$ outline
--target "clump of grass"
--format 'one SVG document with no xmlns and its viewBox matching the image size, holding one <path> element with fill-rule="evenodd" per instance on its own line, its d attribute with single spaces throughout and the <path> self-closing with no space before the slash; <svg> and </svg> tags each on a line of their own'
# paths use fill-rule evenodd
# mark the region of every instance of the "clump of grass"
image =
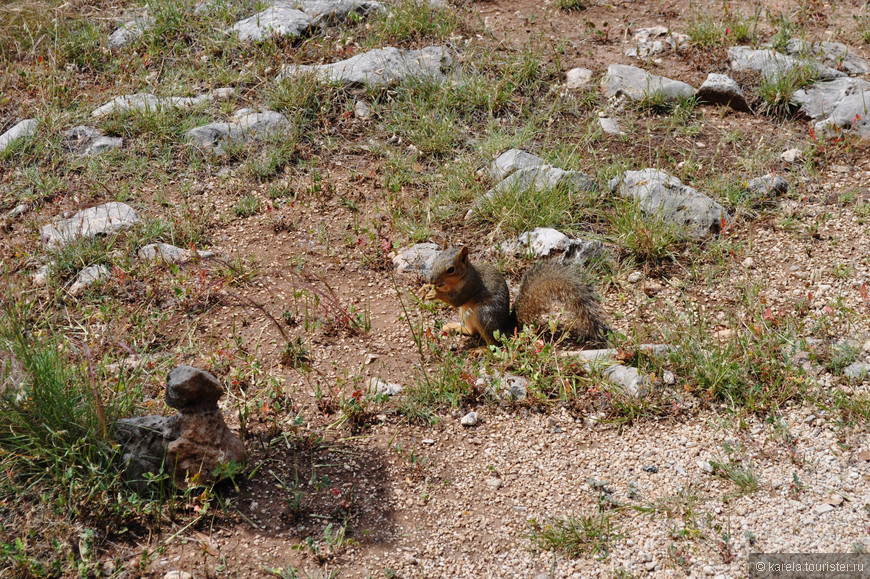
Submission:
<svg viewBox="0 0 870 579">
<path fill-rule="evenodd" d="M 863 42 L 870 45 L 870 15 L 861 13 L 853 16 L 856 23 L 856 32 Z"/>
<path fill-rule="evenodd" d="M 587 8 L 586 3 L 582 0 L 555 0 L 553 5 L 557 8 L 564 11 L 574 11 L 583 10 Z"/>
<path fill-rule="evenodd" d="M 757 29 L 761 14 L 761 6 L 759 3 L 752 14 L 746 14 L 739 9 L 735 10 L 726 5 L 725 14 L 720 18 L 705 14 L 703 15 L 698 14 L 688 23 L 687 34 L 694 45 L 704 48 L 710 48 L 735 44 L 755 43 L 758 38 Z"/>
<path fill-rule="evenodd" d="M 734 483 L 743 494 L 747 494 L 755 491 L 758 487 L 758 480 L 753 463 L 749 460 L 740 460 L 730 459 L 723 462 L 715 461 L 711 461 L 714 475 Z"/>
<path fill-rule="evenodd" d="M 558 552 L 570 558 L 578 558 L 585 554 L 590 553 L 604 559 L 609 555 L 611 542 L 621 537 L 611 520 L 611 513 L 605 512 L 596 514 L 575 516 L 556 517 L 541 525 L 535 521 L 531 522 L 533 530 L 530 538 L 534 547 L 541 550 Z"/>
<path fill-rule="evenodd" d="M 762 102 L 761 107 L 762 111 L 768 114 L 790 114 L 793 106 L 791 102 L 792 97 L 796 91 L 812 83 L 817 77 L 818 73 L 814 65 L 808 62 L 794 66 L 783 72 L 761 77 L 756 87 L 756 93 Z"/>
<path fill-rule="evenodd" d="M 455 33 L 461 25 L 460 17 L 457 11 L 446 6 L 442 7 L 435 6 L 424 0 L 401 0 L 397 3 L 390 5 L 388 9 L 374 15 L 367 23 L 369 30 L 366 39 L 369 46 L 378 47 L 388 44 L 408 42 L 418 42 L 428 38 L 443 40 Z"/>
<path fill-rule="evenodd" d="M 613 231 L 614 241 L 637 261 L 657 264 L 667 260 L 671 260 L 687 241 L 687 234 L 685 228 L 670 222 L 662 214 L 645 212 L 637 202 L 626 202 L 615 206 L 608 216 Z"/>
</svg>

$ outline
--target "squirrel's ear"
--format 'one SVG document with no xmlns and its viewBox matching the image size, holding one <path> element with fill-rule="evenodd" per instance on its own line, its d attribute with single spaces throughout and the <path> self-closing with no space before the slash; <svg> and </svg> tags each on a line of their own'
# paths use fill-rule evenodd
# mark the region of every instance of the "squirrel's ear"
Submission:
<svg viewBox="0 0 870 579">
<path fill-rule="evenodd" d="M 468 250 L 467 246 L 463 246 L 460 250 L 458 255 L 461 262 L 466 263 L 468 262 Z"/>
<path fill-rule="evenodd" d="M 441 250 L 445 252 L 448 248 L 448 242 L 446 238 L 445 238 L 441 246 Z"/>
</svg>

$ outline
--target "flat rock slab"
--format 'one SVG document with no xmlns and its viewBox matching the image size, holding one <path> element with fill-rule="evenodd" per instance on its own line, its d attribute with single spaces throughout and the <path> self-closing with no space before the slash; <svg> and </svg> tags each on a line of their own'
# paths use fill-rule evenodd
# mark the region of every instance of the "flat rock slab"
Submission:
<svg viewBox="0 0 870 579">
<path fill-rule="evenodd" d="M 274 111 L 257 112 L 250 109 L 241 109 L 235 113 L 232 121 L 228 123 L 224 122 L 212 123 L 188 130 L 185 134 L 186 138 L 201 147 L 212 150 L 216 153 L 223 154 L 223 146 L 228 142 L 258 140 L 273 134 L 288 133 L 292 128 L 292 123 L 283 115 Z"/>
<path fill-rule="evenodd" d="M 642 211 L 649 214 L 659 214 L 670 223 L 684 228 L 690 237 L 698 239 L 720 231 L 723 220 L 727 222 L 729 216 L 724 207 L 707 196 L 693 188 L 682 184 L 680 180 L 663 171 L 654 169 L 645 169 L 641 171 L 628 171 L 622 177 L 611 180 L 610 185 L 611 191 L 625 198 L 633 198 L 638 202 Z"/>
<path fill-rule="evenodd" d="M 569 70 L 566 74 L 566 88 L 571 89 L 584 89 L 593 87 L 594 72 L 592 70 L 585 68 L 580 67 Z"/>
<path fill-rule="evenodd" d="M 676 51 L 689 43 L 689 37 L 684 34 L 671 32 L 667 27 L 661 26 L 645 28 L 638 29 L 630 42 L 630 46 L 625 52 L 626 56 L 638 58 L 645 58 L 660 54 L 669 51 Z"/>
<path fill-rule="evenodd" d="M 452 63 L 452 58 L 446 48 L 437 46 L 431 46 L 418 50 L 403 50 L 391 47 L 372 50 L 335 63 L 323 65 L 287 66 L 278 79 L 305 74 L 312 74 L 320 80 L 345 86 L 355 86 L 382 87 L 391 85 L 405 79 L 413 78 L 442 77 L 442 68 L 449 67 Z"/>
<path fill-rule="evenodd" d="M 604 370 L 604 374 L 608 381 L 617 386 L 627 395 L 633 398 L 641 398 L 646 397 L 649 393 L 649 381 L 645 376 L 641 374 L 637 368 L 623 365 L 615 365 L 609 367 Z"/>
<path fill-rule="evenodd" d="M 109 36 L 108 43 L 111 48 L 116 49 L 126 46 L 142 36 L 146 31 L 153 27 L 154 21 L 152 17 L 141 17 L 127 21 L 119 27 Z"/>
<path fill-rule="evenodd" d="M 435 260 L 442 250 L 440 246 L 434 243 L 420 243 L 398 253 L 392 260 L 393 266 L 397 273 L 410 274 L 418 274 L 429 280 Z"/>
<path fill-rule="evenodd" d="M 845 76 L 845 73 L 823 65 L 813 60 L 783 54 L 773 49 L 756 49 L 746 46 L 735 46 L 728 49 L 728 56 L 731 62 L 732 69 L 739 71 L 751 71 L 756 72 L 767 79 L 772 80 L 786 74 L 799 67 L 804 66 L 810 67 L 815 78 L 825 80 Z"/>
<path fill-rule="evenodd" d="M 683 82 L 652 74 L 640 68 L 626 65 L 609 65 L 606 75 L 602 82 L 605 96 L 610 97 L 623 94 L 635 101 L 641 101 L 656 98 L 661 98 L 670 102 L 685 98 L 690 98 L 694 96 L 696 90 L 690 85 Z"/>
<path fill-rule="evenodd" d="M 546 164 L 543 159 L 535 155 L 519 149 L 511 149 L 499 155 L 492 163 L 487 171 L 482 170 L 477 173 L 482 176 L 487 175 L 492 181 L 500 181 L 516 171 L 522 169 L 536 168 Z"/>
<path fill-rule="evenodd" d="M 118 96 L 92 111 L 91 116 L 96 118 L 115 113 L 121 113 L 132 110 L 143 112 L 155 112 L 163 109 L 180 108 L 192 108 L 213 100 L 229 98 L 235 91 L 231 88 L 221 88 L 206 94 L 195 97 L 161 97 L 148 93 L 140 93 Z"/>
<path fill-rule="evenodd" d="M 867 62 L 850 51 L 846 45 L 840 43 L 827 41 L 807 42 L 798 38 L 793 38 L 786 44 L 785 51 L 791 55 L 810 55 L 822 65 L 845 73 L 849 75 L 862 75 L 870 72 L 870 66 Z"/>
<path fill-rule="evenodd" d="M 608 117 L 599 117 L 598 119 L 600 127 L 604 133 L 609 134 L 615 136 L 623 136 L 627 134 L 621 129 L 619 123 L 615 119 Z"/>
<path fill-rule="evenodd" d="M 543 258 L 548 258 L 558 255 L 558 261 L 563 263 L 584 264 L 595 259 L 608 259 L 609 253 L 603 243 L 597 240 L 572 239 L 557 230 L 550 228 L 536 228 L 519 235 L 517 239 L 507 243 L 502 247 L 502 251 L 507 254 L 520 255 L 528 254 L 538 259 Z"/>
<path fill-rule="evenodd" d="M 346 20 L 350 14 L 356 14 L 362 16 L 385 9 L 384 5 L 380 2 L 369 0 L 301 0 L 295 3 L 295 7 L 310 16 L 314 24 L 327 23 L 336 23 Z"/>
<path fill-rule="evenodd" d="M 43 226 L 40 232 L 43 243 L 50 248 L 60 247 L 72 241 L 82 238 L 91 238 L 96 236 L 113 234 L 133 226 L 139 221 L 138 216 L 133 208 L 121 202 L 112 202 L 84 210 L 67 219 L 60 220 L 56 223 Z"/>
<path fill-rule="evenodd" d="M 77 126 L 64 132 L 63 146 L 73 153 L 80 156 L 93 156 L 98 155 L 107 151 L 119 148 L 123 145 L 123 139 L 119 137 L 110 137 L 106 135 L 104 131 L 90 126 Z"/>
<path fill-rule="evenodd" d="M 78 295 L 85 289 L 98 281 L 109 279 L 111 276 L 111 271 L 106 265 L 93 265 L 84 269 L 79 272 L 69 290 L 71 295 Z"/>
<path fill-rule="evenodd" d="M 520 194 L 526 191 L 544 192 L 558 188 L 564 188 L 565 193 L 573 193 L 581 191 L 595 191 L 597 187 L 594 181 L 587 175 L 579 171 L 568 171 L 547 165 L 542 165 L 517 170 L 501 181 L 480 198 L 476 200 L 466 214 L 465 219 L 470 219 L 486 206 L 495 202 L 502 196 L 508 194 Z"/>
<path fill-rule="evenodd" d="M 700 102 L 713 104 L 727 106 L 739 111 L 752 113 L 741 88 L 737 82 L 726 75 L 714 73 L 710 73 L 705 81 L 697 91 L 696 96 Z"/>
<path fill-rule="evenodd" d="M 815 129 L 820 132 L 843 130 L 854 132 L 862 137 L 870 137 L 870 83 L 860 78 L 840 78 L 831 81 L 819 82 L 807 88 L 796 91 L 792 98 L 792 102 L 800 106 L 800 111 L 816 121 Z"/>
<path fill-rule="evenodd" d="M 288 5 L 276 5 L 238 22 L 231 27 L 230 31 L 238 35 L 239 39 L 243 41 L 259 41 L 274 36 L 298 37 L 307 32 L 313 23 L 312 17 L 304 12 Z"/>
<path fill-rule="evenodd" d="M 208 251 L 187 250 L 173 245 L 161 243 L 147 245 L 140 248 L 137 252 L 139 259 L 146 261 L 156 261 L 160 260 L 166 263 L 173 264 L 183 264 L 198 259 L 203 259 L 215 256 L 214 252 Z"/>
<path fill-rule="evenodd" d="M 22 138 L 27 138 L 33 136 L 36 132 L 38 122 L 34 119 L 29 119 L 19 122 L 0 136 L 0 155 L 16 140 Z"/>
</svg>

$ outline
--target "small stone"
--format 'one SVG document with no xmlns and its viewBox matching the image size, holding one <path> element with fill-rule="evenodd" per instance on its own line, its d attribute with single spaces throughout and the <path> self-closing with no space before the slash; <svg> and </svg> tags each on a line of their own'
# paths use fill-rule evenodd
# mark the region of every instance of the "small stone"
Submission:
<svg viewBox="0 0 870 579">
<path fill-rule="evenodd" d="M 379 355 L 377 354 L 371 353 L 367 353 L 364 360 L 364 365 L 369 365 L 378 359 L 379 359 Z"/>
<path fill-rule="evenodd" d="M 766 175 L 753 179 L 746 184 L 745 189 L 753 194 L 761 200 L 773 200 L 788 193 L 790 186 L 789 182 L 784 178 L 778 175 Z"/>
<path fill-rule="evenodd" d="M 870 375 L 870 363 L 855 362 L 843 369 L 843 374 L 848 377 L 855 380 L 860 380 Z"/>
<path fill-rule="evenodd" d="M 163 576 L 163 579 L 193 579 L 193 575 L 191 573 L 184 571 L 170 571 Z"/>
<path fill-rule="evenodd" d="M 478 421 L 478 416 L 476 412 L 473 411 L 468 413 L 462 417 L 460 423 L 464 426 L 475 426 Z"/>
<path fill-rule="evenodd" d="M 606 74 L 602 82 L 605 96 L 609 98 L 623 93 L 632 100 L 641 101 L 653 98 L 659 98 L 669 102 L 677 101 L 682 98 L 688 99 L 694 97 L 695 89 L 686 83 L 660 76 L 654 75 L 640 68 L 626 65 L 613 64 L 609 66 Z"/>
<path fill-rule="evenodd" d="M 697 461 L 696 463 L 698 467 L 702 470 L 707 473 L 711 473 L 713 472 L 713 468 L 710 462 L 708 461 Z"/>
<path fill-rule="evenodd" d="M 524 169 L 532 169 L 540 167 L 545 164 L 543 159 L 535 155 L 519 149 L 511 149 L 500 154 L 492 163 L 488 170 L 482 169 L 477 174 L 482 177 L 487 176 L 493 181 L 500 181 L 506 178 L 516 171 Z"/>
<path fill-rule="evenodd" d="M 368 389 L 378 395 L 396 396 L 402 392 L 403 388 L 400 384 L 390 383 L 375 377 L 370 379 L 368 383 Z"/>
<path fill-rule="evenodd" d="M 430 446 L 435 444 L 435 440 L 433 439 L 423 439 L 421 442 L 424 444 L 429 445 L 431 445 Z"/>
<path fill-rule="evenodd" d="M 32 281 L 35 286 L 44 286 L 47 282 L 50 273 L 48 264 L 42 266 L 32 273 L 31 276 Z"/>
<path fill-rule="evenodd" d="M 747 269 L 751 269 L 754 265 L 754 261 L 752 257 L 747 257 L 741 264 L 743 268 Z"/>
<path fill-rule="evenodd" d="M 643 274 L 639 271 L 635 271 L 630 274 L 626 280 L 630 283 L 635 284 L 639 282 L 643 279 Z"/>
<path fill-rule="evenodd" d="M 92 265 L 80 271 L 69 290 L 70 294 L 74 296 L 78 295 L 85 289 L 98 281 L 107 279 L 111 277 L 111 271 L 106 265 Z"/>
<path fill-rule="evenodd" d="M 16 219 L 25 213 L 30 208 L 30 204 L 23 203 L 17 205 L 11 210 L 7 214 L 7 219 Z"/>
<path fill-rule="evenodd" d="M 827 503 L 823 503 L 816 506 L 813 510 L 818 515 L 822 515 L 835 510 L 834 506 Z"/>
<path fill-rule="evenodd" d="M 153 26 L 154 20 L 149 16 L 144 16 L 133 19 L 126 22 L 117 28 L 109 37 L 108 43 L 111 48 L 116 49 L 126 46 L 142 36 L 145 32 Z"/>
<path fill-rule="evenodd" d="M 675 374 L 671 371 L 664 371 L 662 375 L 662 379 L 663 383 L 667 385 L 671 385 L 675 384 Z"/>
<path fill-rule="evenodd" d="M 728 106 L 739 111 L 751 113 L 752 111 L 747 102 L 744 94 L 738 83 L 726 75 L 714 73 L 710 73 L 705 81 L 697 91 L 696 96 L 700 102 L 704 102 L 719 105 Z"/>
<path fill-rule="evenodd" d="M 857 455 L 858 460 L 868 462 L 866 461 L 870 461 L 870 449 L 867 449 L 860 451 Z"/>
<path fill-rule="evenodd" d="M 499 489 L 502 485 L 502 480 L 496 477 L 488 477 L 486 480 L 487 487 L 488 486 L 494 490 Z"/>
<path fill-rule="evenodd" d="M 242 20 L 233 25 L 230 31 L 236 33 L 239 39 L 243 41 L 259 41 L 274 36 L 298 37 L 307 31 L 312 26 L 312 18 L 307 14 L 294 8 L 287 6 L 276 5 L 268 8 L 248 18 Z"/>
<path fill-rule="evenodd" d="M 618 136 L 622 136 L 626 134 L 621 128 L 616 120 L 608 117 L 599 117 L 598 121 L 600 126 L 603 131 L 607 134 Z"/>
<path fill-rule="evenodd" d="M 118 148 L 123 145 L 123 139 L 119 137 L 109 137 L 101 130 L 88 126 L 77 126 L 64 133 L 64 137 L 63 144 L 67 149 L 80 156 L 95 156 L 110 150 Z"/>
<path fill-rule="evenodd" d="M 825 502 L 835 507 L 838 507 L 842 505 L 844 501 L 844 497 L 840 495 L 836 494 L 832 494 Z"/>
<path fill-rule="evenodd" d="M 393 267 L 397 273 L 404 274 L 418 274 L 427 280 L 430 278 L 435 259 L 441 253 L 442 249 L 439 245 L 432 243 L 420 243 L 399 252 L 392 260 Z"/>
<path fill-rule="evenodd" d="M 781 159 L 785 162 L 790 164 L 794 164 L 803 160 L 803 154 L 801 150 L 796 148 L 792 148 L 785 151 L 781 154 Z"/>
<path fill-rule="evenodd" d="M 215 253 L 208 251 L 199 251 L 187 250 L 169 244 L 161 243 L 151 244 L 142 247 L 136 252 L 139 259 L 146 261 L 154 261 L 161 260 L 166 263 L 171 264 L 182 264 L 193 260 L 197 258 L 202 259 L 213 257 Z"/>
<path fill-rule="evenodd" d="M 215 376 L 210 373 L 188 365 L 181 365 L 171 370 L 167 375 L 165 396 L 167 405 L 178 410 L 185 410 L 192 405 L 202 406 L 203 405 L 216 407 L 218 400 L 225 394 L 225 390 Z"/>
<path fill-rule="evenodd" d="M 658 473 L 658 467 L 655 465 L 648 465 L 646 466 L 642 466 L 642 470 L 645 472 L 651 473 L 653 474 Z"/>
<path fill-rule="evenodd" d="M 573 68 L 566 73 L 566 87 L 569 89 L 581 89 L 590 88 L 593 84 L 593 78 L 594 74 L 592 70 L 584 68 Z"/>
<path fill-rule="evenodd" d="M 369 119 L 372 115 L 372 110 L 368 103 L 361 100 L 359 100 L 354 103 L 354 113 L 355 117 L 359 119 L 364 121 Z"/>
</svg>

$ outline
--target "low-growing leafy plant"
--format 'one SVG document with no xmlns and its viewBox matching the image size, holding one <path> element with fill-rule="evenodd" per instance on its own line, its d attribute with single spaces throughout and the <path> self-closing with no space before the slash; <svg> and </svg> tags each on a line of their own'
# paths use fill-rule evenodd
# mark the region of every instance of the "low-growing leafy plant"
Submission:
<svg viewBox="0 0 870 579">
<path fill-rule="evenodd" d="M 586 515 L 570 515 L 563 517 L 555 517 L 542 524 L 535 521 L 531 521 L 532 530 L 531 539 L 533 546 L 537 549 L 558 552 L 570 558 L 578 558 L 585 554 L 590 553 L 602 559 L 609 556 L 611 544 L 621 536 L 611 520 L 611 512 L 601 512 L 596 514 Z"/>
</svg>

